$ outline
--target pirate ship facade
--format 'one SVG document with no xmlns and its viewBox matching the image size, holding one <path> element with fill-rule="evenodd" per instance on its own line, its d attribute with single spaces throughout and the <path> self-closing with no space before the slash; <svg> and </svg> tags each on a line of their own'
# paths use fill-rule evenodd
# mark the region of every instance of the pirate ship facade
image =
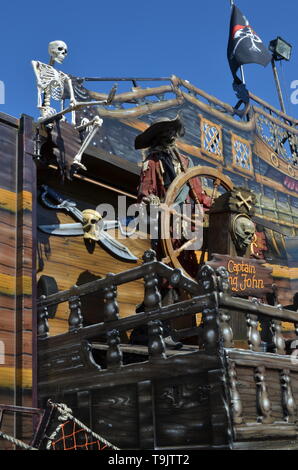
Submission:
<svg viewBox="0 0 298 470">
<path fill-rule="evenodd" d="M 45 126 L 24 115 L 19 120 L 2 114 L 0 120 L 2 173 L 1 180 L 1 342 L 3 362 L 0 366 L 2 404 L 45 409 L 48 398 L 67 404 L 81 420 L 97 433 L 121 449 L 132 449 L 297 448 L 298 365 L 286 349 L 285 339 L 296 339 L 298 321 L 293 296 L 298 290 L 297 252 L 296 247 L 298 225 L 297 140 L 297 121 L 253 95 L 242 112 L 173 75 L 168 79 L 150 80 L 150 88 L 144 88 L 144 79 L 133 78 L 133 90 L 114 95 L 112 104 L 75 109 L 77 122 L 97 116 L 104 120 L 82 157 L 87 170 L 79 169 L 70 176 L 71 164 L 81 145 L 78 131 L 70 124 L 56 120 L 50 133 Z M 262 259 L 247 258 L 247 269 L 261 269 L 261 293 L 246 291 L 245 299 L 230 289 L 222 257 L 206 265 L 213 253 L 230 256 L 235 265 L 237 259 L 229 251 L 229 243 L 220 247 L 219 238 L 211 235 L 221 229 L 216 224 L 220 214 L 229 219 L 232 205 L 218 207 L 209 221 L 209 241 L 197 255 L 199 273 L 195 280 L 179 269 L 179 257 L 169 248 L 168 265 L 156 260 L 149 238 L 126 239 L 121 241 L 138 259 L 135 266 L 99 245 L 90 249 L 81 237 L 59 236 L 37 229 L 43 224 L 59 225 L 74 222 L 70 212 L 63 211 L 63 201 L 75 201 L 79 212 L 104 202 L 113 205 L 117 218 L 118 196 L 125 196 L 129 204 L 135 202 L 142 157 L 132 146 L 138 133 L 161 115 L 174 119 L 178 112 L 186 128 L 185 136 L 178 141 L 179 151 L 192 159 L 206 192 L 216 198 L 221 184 L 230 191 L 241 186 L 240 210 L 250 217 L 250 190 L 255 194 L 255 222 L 264 244 L 251 243 L 251 251 Z M 29 442 L 32 432 L 32 419 L 6 406 L 1 431 Z M 189 338 L 180 351 L 166 349 L 162 339 L 162 323 L 164 319 L 176 320 L 177 338 Z M 160 307 L 159 278 L 166 278 L 171 285 L 185 293 L 176 303 Z M 75 95 L 79 102 L 107 102 L 109 96 L 87 90 L 80 81 L 72 78 Z M 128 340 L 130 330 L 144 324 L 149 326 L 148 347 L 129 345 Z M 266 346 L 265 324 L 271 327 L 271 350 Z M 33 445 L 42 447 L 41 428 Z M 144 301 L 144 312 L 135 314 L 136 305 Z M 250 298 L 268 294 L 267 302 Z M 52 192 L 45 196 L 45 186 Z"/>
</svg>

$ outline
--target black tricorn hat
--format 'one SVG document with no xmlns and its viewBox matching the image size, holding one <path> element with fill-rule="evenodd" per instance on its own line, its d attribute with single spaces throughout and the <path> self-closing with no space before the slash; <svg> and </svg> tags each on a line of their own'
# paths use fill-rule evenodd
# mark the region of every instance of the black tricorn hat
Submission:
<svg viewBox="0 0 298 470">
<path fill-rule="evenodd" d="M 135 142 L 135 149 L 142 149 L 150 147 L 152 143 L 156 136 L 168 129 L 172 129 L 176 131 L 178 136 L 181 137 L 184 135 L 185 131 L 183 124 L 179 116 L 172 119 L 166 117 L 160 118 L 156 120 L 142 133 L 136 137 Z"/>
</svg>

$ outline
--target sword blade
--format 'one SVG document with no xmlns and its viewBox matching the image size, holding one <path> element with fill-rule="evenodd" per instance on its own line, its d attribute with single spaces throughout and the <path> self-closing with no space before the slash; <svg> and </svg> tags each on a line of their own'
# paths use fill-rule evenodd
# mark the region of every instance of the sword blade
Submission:
<svg viewBox="0 0 298 470">
<path fill-rule="evenodd" d="M 38 228 L 42 231 L 53 235 L 70 236 L 74 236 L 83 235 L 84 233 L 81 223 L 73 223 L 69 224 L 63 224 L 43 225 L 39 225 Z"/>
<path fill-rule="evenodd" d="M 130 250 L 124 245 L 116 240 L 106 231 L 107 227 L 109 229 L 114 228 L 115 225 L 113 223 L 116 221 L 111 221 L 112 223 L 107 226 L 104 225 L 104 229 L 100 230 L 100 237 L 98 241 L 105 248 L 110 252 L 118 257 L 123 260 L 128 261 L 132 261 L 136 262 L 138 258 L 132 254 Z M 42 225 L 38 226 L 39 229 L 44 232 L 52 235 L 65 236 L 78 236 L 84 234 L 82 224 L 78 223 L 71 224 L 64 224 Z"/>
<path fill-rule="evenodd" d="M 116 255 L 120 258 L 124 260 L 131 261 L 135 261 L 135 262 L 139 259 L 134 255 L 133 255 L 129 249 L 124 245 L 116 240 L 105 231 L 101 231 L 99 243 L 100 243 L 107 249 L 112 253 Z"/>
</svg>

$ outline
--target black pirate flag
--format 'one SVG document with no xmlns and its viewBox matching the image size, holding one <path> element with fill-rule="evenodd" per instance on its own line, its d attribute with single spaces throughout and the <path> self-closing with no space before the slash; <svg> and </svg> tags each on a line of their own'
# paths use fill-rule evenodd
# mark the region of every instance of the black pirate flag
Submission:
<svg viewBox="0 0 298 470">
<path fill-rule="evenodd" d="M 267 66 L 270 61 L 272 56 L 264 45 L 262 41 L 255 31 L 253 30 L 245 16 L 241 12 L 234 4 L 233 6 L 231 16 L 229 41 L 228 46 L 228 59 L 233 76 L 236 83 L 242 83 L 240 79 L 237 77 L 236 73 L 239 67 L 244 64 L 253 63 L 259 64 L 265 66 Z"/>
</svg>

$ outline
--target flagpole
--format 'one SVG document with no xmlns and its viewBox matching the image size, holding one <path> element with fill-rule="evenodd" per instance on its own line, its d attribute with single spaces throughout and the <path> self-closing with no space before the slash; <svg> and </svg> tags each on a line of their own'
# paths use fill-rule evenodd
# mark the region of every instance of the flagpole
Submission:
<svg viewBox="0 0 298 470">
<path fill-rule="evenodd" d="M 246 84 L 245 79 L 244 70 L 243 65 L 240 66 L 241 78 L 244 85 Z M 230 3 L 231 9 L 234 5 L 234 0 L 230 0 Z"/>
</svg>

